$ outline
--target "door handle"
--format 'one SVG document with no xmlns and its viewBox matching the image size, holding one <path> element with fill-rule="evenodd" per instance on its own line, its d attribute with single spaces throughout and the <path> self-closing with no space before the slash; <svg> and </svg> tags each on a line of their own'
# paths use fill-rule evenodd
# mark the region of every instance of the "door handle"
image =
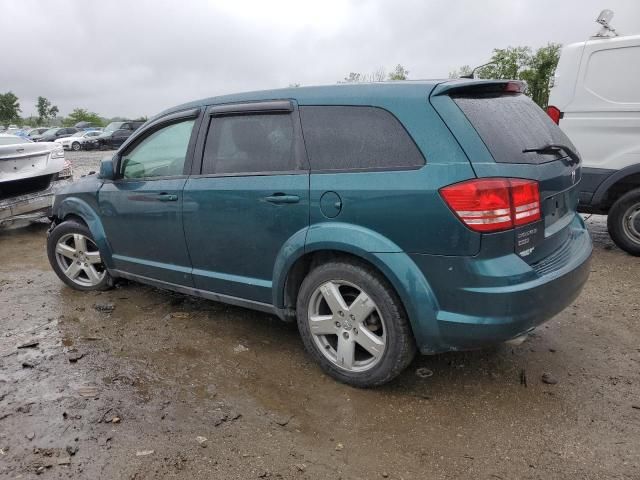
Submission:
<svg viewBox="0 0 640 480">
<path fill-rule="evenodd" d="M 296 195 L 289 195 L 281 193 L 276 193 L 272 195 L 265 197 L 264 200 L 271 203 L 276 204 L 292 204 L 300 202 L 300 197 Z"/>
<path fill-rule="evenodd" d="M 158 201 L 164 201 L 162 202 L 176 201 L 178 200 L 178 196 L 173 194 L 162 193 L 157 196 Z"/>
<path fill-rule="evenodd" d="M 17 154 L 18 153 L 20 153 L 24 152 L 24 148 L 20 148 L 16 149 Z"/>
</svg>

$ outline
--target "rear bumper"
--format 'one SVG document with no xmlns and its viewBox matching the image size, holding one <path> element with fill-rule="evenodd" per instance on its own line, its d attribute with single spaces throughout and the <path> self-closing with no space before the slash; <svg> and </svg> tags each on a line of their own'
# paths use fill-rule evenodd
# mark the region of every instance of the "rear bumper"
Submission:
<svg viewBox="0 0 640 480">
<path fill-rule="evenodd" d="M 18 219 L 23 218 L 36 219 L 34 218 L 49 216 L 53 198 L 56 192 L 61 188 L 69 184 L 70 180 L 58 180 L 52 182 L 47 189 L 36 192 L 5 199 L 0 201 L 0 227 L 11 223 Z"/>
<path fill-rule="evenodd" d="M 491 259 L 475 259 L 451 257 L 439 260 L 439 266 L 426 265 L 426 258 L 414 258 L 432 286 L 439 306 L 436 316 L 438 338 L 429 340 L 418 348 L 424 353 L 434 353 L 444 351 L 474 349 L 506 341 L 524 334 L 553 317 L 573 302 L 579 294 L 587 280 L 590 272 L 591 240 L 581 218 L 577 214 L 570 226 L 570 233 L 566 242 L 556 251 L 537 264 L 529 265 L 514 254 Z"/>
</svg>

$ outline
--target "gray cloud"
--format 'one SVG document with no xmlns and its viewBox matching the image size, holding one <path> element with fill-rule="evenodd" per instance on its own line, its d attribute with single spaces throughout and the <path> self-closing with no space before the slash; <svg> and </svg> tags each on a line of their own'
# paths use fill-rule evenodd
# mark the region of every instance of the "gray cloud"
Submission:
<svg viewBox="0 0 640 480">
<path fill-rule="evenodd" d="M 640 33 L 640 3 L 635 0 L 544 0 L 426 1 L 412 0 L 398 1 L 330 0 L 311 2 L 291 0 L 258 0 L 166 2 L 155 0 L 117 0 L 94 2 L 75 0 L 4 0 L 0 5 L 0 93 L 12 89 L 20 98 L 24 116 L 35 112 L 34 101 L 40 95 L 50 98 L 65 114 L 77 106 L 106 115 L 151 115 L 169 106 L 202 97 L 247 90 L 286 87 L 289 83 L 313 84 L 334 83 L 353 71 L 370 73 L 382 65 L 389 69 L 399 62 L 410 70 L 410 78 L 441 78 L 462 64 L 476 65 L 487 61 L 493 48 L 514 45 L 542 46 L 548 42 L 568 43 L 583 40 L 596 31 L 594 19 L 602 8 L 611 8 L 617 13 L 613 23 L 622 33 Z"/>
</svg>

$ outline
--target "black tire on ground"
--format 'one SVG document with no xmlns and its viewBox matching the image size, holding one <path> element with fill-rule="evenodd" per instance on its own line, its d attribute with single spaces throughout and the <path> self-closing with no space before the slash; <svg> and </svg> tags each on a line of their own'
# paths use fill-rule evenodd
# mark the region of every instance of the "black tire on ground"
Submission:
<svg viewBox="0 0 640 480">
<path fill-rule="evenodd" d="M 82 235 L 93 241 L 92 235 L 87 226 L 79 221 L 73 220 L 67 220 L 59 224 L 50 231 L 47 237 L 47 253 L 50 264 L 57 276 L 66 284 L 72 288 L 82 291 L 107 290 L 113 286 L 114 282 L 108 271 L 105 270 L 104 278 L 98 284 L 91 286 L 86 286 L 80 285 L 68 278 L 62 270 L 56 258 L 56 246 L 58 242 L 64 235 L 77 233 Z"/>
<path fill-rule="evenodd" d="M 640 256 L 640 188 L 637 188 L 620 197 L 613 205 L 608 213 L 607 224 L 608 230 L 611 237 L 618 247 L 630 254 L 636 256 Z M 628 219 L 632 215 L 635 219 L 634 227 L 629 225 Z"/>
<path fill-rule="evenodd" d="M 297 322 L 300 335 L 307 351 L 326 373 L 338 381 L 360 388 L 374 387 L 389 382 L 400 374 L 412 361 L 416 352 L 416 345 L 406 313 L 399 297 L 385 278 L 369 265 L 357 261 L 343 260 L 322 264 L 311 271 L 303 280 L 297 299 Z M 384 320 L 387 336 L 385 350 L 377 364 L 362 372 L 355 372 L 344 370 L 324 356 L 313 339 L 308 319 L 309 304 L 315 291 L 323 284 L 331 280 L 348 282 L 356 285 L 373 300 Z"/>
<path fill-rule="evenodd" d="M 71 146 L 71 148 L 73 151 L 77 151 L 81 150 L 81 144 L 78 142 L 73 142 Z"/>
</svg>

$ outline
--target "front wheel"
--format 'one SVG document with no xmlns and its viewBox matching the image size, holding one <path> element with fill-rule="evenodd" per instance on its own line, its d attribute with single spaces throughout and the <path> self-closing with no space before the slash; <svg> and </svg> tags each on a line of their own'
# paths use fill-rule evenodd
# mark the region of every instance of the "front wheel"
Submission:
<svg viewBox="0 0 640 480">
<path fill-rule="evenodd" d="M 100 252 L 87 226 L 74 220 L 70 220 L 59 223 L 49 234 L 47 240 L 47 251 L 49 261 L 54 271 L 61 280 L 69 286 L 75 289 L 84 291 L 109 289 L 113 282 L 102 261 Z"/>
<path fill-rule="evenodd" d="M 616 245 L 630 254 L 636 256 L 640 256 L 640 187 L 627 193 L 618 199 L 613 205 L 608 214 L 607 223 L 609 233 Z"/>
<path fill-rule="evenodd" d="M 81 144 L 78 142 L 73 142 L 71 146 L 71 147 L 73 151 L 79 151 L 81 148 Z"/>
<path fill-rule="evenodd" d="M 343 261 L 324 264 L 311 271 L 302 283 L 297 301 L 297 316 L 298 326 L 305 348 L 323 370 L 338 381 L 362 388 L 381 385 L 393 379 L 406 368 L 416 354 L 415 342 L 403 307 L 396 293 L 380 274 L 366 265 L 356 262 Z"/>
</svg>

